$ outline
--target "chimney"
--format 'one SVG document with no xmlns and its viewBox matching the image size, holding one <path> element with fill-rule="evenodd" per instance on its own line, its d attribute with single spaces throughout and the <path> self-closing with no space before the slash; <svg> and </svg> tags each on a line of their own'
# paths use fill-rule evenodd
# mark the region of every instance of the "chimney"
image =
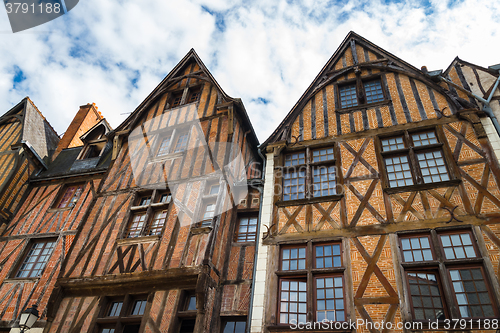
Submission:
<svg viewBox="0 0 500 333">
<path fill-rule="evenodd" d="M 76 115 L 64 134 L 52 158 L 53 161 L 57 156 L 63 149 L 75 147 L 84 145 L 80 138 L 80 137 L 99 122 L 103 118 L 94 102 L 93 104 L 88 103 L 88 104 L 80 106 L 80 108 Z"/>
</svg>

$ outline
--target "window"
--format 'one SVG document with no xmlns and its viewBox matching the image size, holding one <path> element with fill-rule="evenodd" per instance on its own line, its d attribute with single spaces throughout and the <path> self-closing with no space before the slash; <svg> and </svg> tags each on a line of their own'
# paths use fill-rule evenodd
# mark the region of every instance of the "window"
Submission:
<svg viewBox="0 0 500 333">
<path fill-rule="evenodd" d="M 384 101 L 385 97 L 384 93 L 380 79 L 374 79 L 367 81 L 356 79 L 360 81 L 357 82 L 339 86 L 338 90 L 339 94 L 340 108 L 346 108 L 355 107 L 359 105 L 374 103 Z"/>
<path fill-rule="evenodd" d="M 151 196 L 144 196 L 140 198 L 139 202 L 139 206 L 146 206 L 150 204 L 151 202 Z"/>
<path fill-rule="evenodd" d="M 146 213 L 137 213 L 133 215 L 132 219 L 128 228 L 127 236 L 128 238 L 132 238 L 141 236 L 143 230 L 147 215 Z"/>
<path fill-rule="evenodd" d="M 233 319 L 228 318 L 222 321 L 222 333 L 246 333 L 246 318 L 243 318 Z"/>
<path fill-rule="evenodd" d="M 74 185 L 66 187 L 62 195 L 56 205 L 56 208 L 67 208 L 74 207 L 76 203 L 81 195 L 83 191 L 84 185 L 82 184 L 78 184 L 80 185 Z"/>
<path fill-rule="evenodd" d="M 125 297 L 119 298 L 112 298 L 107 300 L 96 321 L 99 333 L 138 333 L 141 325 L 142 317 L 146 311 L 147 301 L 145 296 L 126 295 Z"/>
<path fill-rule="evenodd" d="M 188 135 L 188 133 L 182 133 L 184 134 L 180 134 L 177 140 L 174 152 L 181 152 L 185 150 L 187 145 Z"/>
<path fill-rule="evenodd" d="M 187 103 L 192 103 L 196 102 L 199 98 L 201 94 L 201 89 L 199 88 L 195 89 L 190 90 L 187 101 Z"/>
<path fill-rule="evenodd" d="M 238 229 L 236 235 L 236 242 L 255 242 L 257 235 L 257 229 L 258 217 L 240 217 L 239 222 Z"/>
<path fill-rule="evenodd" d="M 15 276 L 17 278 L 35 278 L 41 276 L 42 273 L 52 253 L 55 246 L 56 242 L 52 240 L 48 241 L 40 241 L 32 244 L 31 248 L 24 258 Z"/>
<path fill-rule="evenodd" d="M 182 301 L 179 307 L 179 310 L 177 315 L 179 320 L 179 333 L 190 333 L 194 332 L 197 311 L 196 310 L 196 297 L 193 291 L 188 292 L 184 292 L 182 297 Z"/>
<path fill-rule="evenodd" d="M 179 106 L 185 104 L 193 103 L 199 100 L 199 99 L 201 95 L 201 87 L 197 87 L 185 88 L 184 90 L 175 92 L 172 93 L 170 98 L 169 101 L 170 108 L 178 107 Z M 183 96 L 186 89 L 188 90 L 187 95 L 186 93 L 186 98 L 183 102 Z"/>
<path fill-rule="evenodd" d="M 171 136 L 166 136 L 168 137 L 163 138 L 161 142 L 157 152 L 157 156 L 165 155 L 168 154 L 170 146 Z"/>
<path fill-rule="evenodd" d="M 163 211 L 158 211 L 154 213 L 153 219 L 151 223 L 147 234 L 150 235 L 161 235 L 161 233 L 165 224 L 167 215 L 167 211 L 165 210 L 161 210 Z"/>
<path fill-rule="evenodd" d="M 172 133 L 170 133 L 159 140 L 159 143 L 156 149 L 156 156 L 161 157 L 159 156 L 164 156 L 173 153 L 177 153 L 185 151 L 187 147 L 189 136 L 189 132 L 185 131 L 174 130 Z"/>
<path fill-rule="evenodd" d="M 285 155 L 285 165 L 283 179 L 283 201 L 337 195 L 336 163 L 334 151 L 333 147 L 324 148 L 309 150 L 307 154 L 302 152 L 289 154 Z M 310 169 L 310 178 L 307 177 L 307 169 Z"/>
<path fill-rule="evenodd" d="M 168 205 L 171 201 L 171 193 L 155 190 L 154 192 L 146 195 L 139 196 L 136 200 L 136 205 L 131 208 L 132 210 L 130 219 L 125 231 L 124 238 L 133 238 L 147 236 L 156 236 L 161 235 L 167 219 L 168 211 Z"/>
<path fill-rule="evenodd" d="M 318 322 L 323 320 L 336 321 L 345 321 L 347 317 L 345 311 L 344 286 L 341 247 L 340 243 L 315 244 L 309 243 L 305 245 L 290 245 L 282 246 L 281 251 L 279 277 L 278 320 L 279 324 L 294 324 L 306 321 L 309 314 Z M 313 293 L 313 302 L 309 304 L 307 295 Z"/>
<path fill-rule="evenodd" d="M 208 203 L 204 205 L 201 221 L 198 225 L 201 227 L 210 227 L 212 226 L 213 218 L 215 214 L 215 210 L 216 204 L 214 203 Z"/>
<path fill-rule="evenodd" d="M 482 257 L 479 253 L 472 233 L 467 230 L 448 232 L 438 232 L 434 231 L 424 234 L 400 235 L 400 243 L 404 272 L 408 290 L 413 320 L 420 321 L 450 319 L 457 319 L 492 318 L 498 315 L 493 298 L 493 293 L 489 292 L 489 287 L 482 262 Z M 446 304 L 446 299 L 450 299 L 455 304 Z M 451 285 L 451 291 L 443 287 L 447 284 Z M 445 267 L 444 271 L 439 269 L 440 265 Z"/>
<path fill-rule="evenodd" d="M 220 185 L 218 184 L 213 184 L 215 185 L 210 185 L 208 188 L 208 193 L 206 194 L 211 195 L 216 195 L 218 194 L 220 189 Z"/>
<path fill-rule="evenodd" d="M 434 130 L 428 130 L 423 132 L 411 133 L 405 132 L 400 135 L 382 138 L 380 140 L 383 159 L 386 169 L 388 186 L 393 188 L 421 184 L 427 184 L 441 182 L 450 180 L 448 169 L 445 162 L 442 146 L 438 139 Z"/>
<path fill-rule="evenodd" d="M 170 100 L 170 104 L 172 108 L 180 105 L 181 104 L 183 92 L 181 91 L 179 92 L 173 93 Z"/>
</svg>

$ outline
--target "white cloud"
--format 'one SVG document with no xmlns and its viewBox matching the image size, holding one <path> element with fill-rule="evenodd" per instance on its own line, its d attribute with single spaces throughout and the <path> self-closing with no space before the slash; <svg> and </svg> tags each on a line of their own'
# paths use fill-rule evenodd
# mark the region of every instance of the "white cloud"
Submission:
<svg viewBox="0 0 500 333">
<path fill-rule="evenodd" d="M 94 101 L 115 128 L 135 108 L 190 49 L 194 48 L 226 92 L 234 97 L 241 97 L 261 141 L 265 140 L 293 106 L 350 30 L 354 31 L 418 68 L 425 64 L 430 69 L 446 68 L 455 56 L 482 66 L 498 63 L 497 31 L 500 27 L 500 3 L 475 0 L 465 0 L 449 6 L 445 1 L 431 0 L 431 7 L 423 7 L 414 1 L 399 2 L 358 0 L 346 2 L 334 2 L 325 0 L 279 1 L 200 0 L 164 1 L 145 0 L 140 2 L 125 0 L 105 1 L 83 0 L 67 15 L 23 33 L 11 34 L 5 11 L 0 15 L 0 112 L 4 113 L 28 94 L 60 134 L 63 132 L 80 105 Z M 27 79 L 13 87 L 17 67 Z"/>
</svg>

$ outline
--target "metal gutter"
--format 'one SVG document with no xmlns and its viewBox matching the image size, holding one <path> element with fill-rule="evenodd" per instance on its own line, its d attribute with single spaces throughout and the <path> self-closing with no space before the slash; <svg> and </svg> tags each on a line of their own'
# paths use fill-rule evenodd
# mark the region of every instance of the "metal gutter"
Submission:
<svg viewBox="0 0 500 333">
<path fill-rule="evenodd" d="M 483 104 L 481 111 L 485 112 L 490 118 L 500 138 L 500 125 L 497 118 L 494 114 L 491 108 L 490 103 L 497 88 L 500 82 L 500 65 L 496 65 L 494 66 L 490 66 L 489 69 L 496 70 L 499 75 L 496 80 L 488 98 L 489 99 L 485 99 L 469 91 L 447 79 L 441 75 L 438 76 L 439 79 L 449 84 L 455 88 L 476 99 Z"/>
</svg>

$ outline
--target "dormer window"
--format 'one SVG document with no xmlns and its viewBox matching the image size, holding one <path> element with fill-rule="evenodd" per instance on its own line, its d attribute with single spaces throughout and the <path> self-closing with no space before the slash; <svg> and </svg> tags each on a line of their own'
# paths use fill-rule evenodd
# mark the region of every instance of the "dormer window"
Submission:
<svg viewBox="0 0 500 333">
<path fill-rule="evenodd" d="M 99 144 L 92 144 L 85 147 L 82 152 L 79 159 L 86 159 L 99 157 L 102 152 L 104 145 L 103 144 L 101 148 Z"/>
<path fill-rule="evenodd" d="M 97 158 L 101 156 L 103 152 L 107 142 L 106 133 L 108 133 L 110 129 L 105 120 L 103 119 L 100 123 L 95 126 L 85 134 L 80 137 L 81 141 L 85 144 L 78 157 L 78 160 Z"/>
</svg>

